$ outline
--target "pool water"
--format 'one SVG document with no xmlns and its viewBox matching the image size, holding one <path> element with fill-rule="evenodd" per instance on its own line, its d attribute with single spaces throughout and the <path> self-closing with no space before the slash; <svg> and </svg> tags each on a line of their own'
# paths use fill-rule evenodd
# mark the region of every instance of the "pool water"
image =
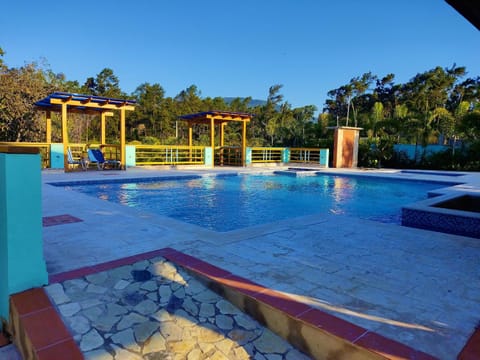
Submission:
<svg viewBox="0 0 480 360">
<path fill-rule="evenodd" d="M 239 175 L 237 176 L 212 176 L 181 180 L 177 179 L 142 182 L 79 185 L 67 186 L 71 189 L 106 200 L 137 208 L 201 226 L 213 230 L 223 232 L 290 218 L 320 213 L 346 215 L 388 223 L 401 224 L 401 206 L 427 198 L 427 192 L 448 185 L 432 182 L 324 175 L 301 177 L 278 175 Z"/>
</svg>

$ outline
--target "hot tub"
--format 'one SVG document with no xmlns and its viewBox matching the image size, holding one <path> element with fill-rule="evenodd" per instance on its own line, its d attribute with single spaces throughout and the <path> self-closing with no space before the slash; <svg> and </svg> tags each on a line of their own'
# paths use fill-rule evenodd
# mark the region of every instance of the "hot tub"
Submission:
<svg viewBox="0 0 480 360">
<path fill-rule="evenodd" d="M 459 235 L 480 238 L 480 194 L 462 194 L 451 194 L 434 197 L 402 208 L 402 225 L 412 227 L 442 232 Z"/>
</svg>

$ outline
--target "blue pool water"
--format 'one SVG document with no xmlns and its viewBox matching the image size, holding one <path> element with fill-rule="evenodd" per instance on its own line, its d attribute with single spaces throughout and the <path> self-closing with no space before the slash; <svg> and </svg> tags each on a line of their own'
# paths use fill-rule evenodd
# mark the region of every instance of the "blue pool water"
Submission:
<svg viewBox="0 0 480 360">
<path fill-rule="evenodd" d="M 427 198 L 427 192 L 449 185 L 431 182 L 427 182 L 325 175 L 302 177 L 296 177 L 277 175 L 239 175 L 237 176 L 203 177 L 194 178 L 127 183 L 110 183 L 67 186 L 71 189 L 106 200 L 138 208 L 221 232 L 312 214 L 322 213 L 341 214 L 383 222 L 401 224 L 401 206 Z"/>
</svg>

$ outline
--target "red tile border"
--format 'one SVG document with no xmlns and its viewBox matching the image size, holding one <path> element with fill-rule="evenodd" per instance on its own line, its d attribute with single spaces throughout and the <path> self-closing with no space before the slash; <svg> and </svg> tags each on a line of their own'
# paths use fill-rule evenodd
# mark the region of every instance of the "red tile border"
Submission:
<svg viewBox="0 0 480 360">
<path fill-rule="evenodd" d="M 253 297 L 258 294 L 268 289 L 263 286 L 242 277 L 236 275 L 230 274 L 229 276 L 222 278 L 211 278 L 221 284 L 229 287 L 247 296 Z"/>
<path fill-rule="evenodd" d="M 43 310 L 47 308 L 52 307 L 50 300 L 42 288 L 35 288 L 23 292 L 12 295 L 10 298 L 11 303 L 14 305 L 20 317 Z"/>
<path fill-rule="evenodd" d="M 83 220 L 68 214 L 62 214 L 64 215 L 48 216 L 42 218 L 42 223 L 44 227 L 54 226 L 59 225 L 73 223 L 79 222 L 83 222 Z"/>
<path fill-rule="evenodd" d="M 67 359 L 70 360 L 84 360 L 84 357 L 82 353 L 79 349 L 75 341 L 71 338 L 66 340 L 44 348 L 36 352 L 37 360 Z"/>
<path fill-rule="evenodd" d="M 368 330 L 325 312 L 315 308 L 309 308 L 311 309 L 299 315 L 298 319 L 310 324 L 315 327 L 323 330 L 351 342 L 353 342 L 360 337 L 368 332 Z"/>
<path fill-rule="evenodd" d="M 457 358 L 459 360 L 476 360 L 480 359 L 480 327 L 477 327 L 467 342 L 465 346 L 460 353 Z"/>
<path fill-rule="evenodd" d="M 79 360 L 84 358 L 76 343 L 69 332 L 63 321 L 53 306 L 43 288 L 35 288 L 17 294 L 11 295 L 10 300 L 18 314 L 20 326 L 31 344 L 38 360 L 59 359 L 64 359 Z"/>
<path fill-rule="evenodd" d="M 38 351 L 53 344 L 69 339 L 71 336 L 63 322 L 56 311 L 56 310 L 51 307 L 46 309 L 30 314 L 21 318 L 22 325 L 35 350 Z"/>
<path fill-rule="evenodd" d="M 354 342 L 355 344 L 368 349 L 385 357 L 388 359 L 399 359 L 432 360 L 436 360 L 437 358 L 423 352 L 411 348 L 396 341 L 392 340 L 373 332 L 369 332 Z"/>
<path fill-rule="evenodd" d="M 292 317 L 296 318 L 307 311 L 311 310 L 310 306 L 304 303 L 297 301 L 286 295 L 274 290 L 268 289 L 256 294 L 253 296 L 256 300 L 278 309 L 286 313 Z"/>
<path fill-rule="evenodd" d="M 69 271 L 61 273 L 49 275 L 49 284 L 56 283 L 66 281 L 100 272 L 105 271 L 118 267 L 132 264 L 136 262 L 153 258 L 159 256 L 163 256 L 170 253 L 173 249 L 167 248 L 158 250 L 152 251 L 115 260 L 91 266 L 89 266 Z"/>
</svg>

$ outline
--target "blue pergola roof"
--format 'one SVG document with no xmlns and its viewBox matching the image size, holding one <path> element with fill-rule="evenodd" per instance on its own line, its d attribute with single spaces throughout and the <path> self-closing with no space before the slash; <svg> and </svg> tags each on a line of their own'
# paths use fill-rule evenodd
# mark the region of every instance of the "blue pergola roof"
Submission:
<svg viewBox="0 0 480 360">
<path fill-rule="evenodd" d="M 249 121 L 255 115 L 251 114 L 242 112 L 220 111 L 205 111 L 207 112 L 202 112 L 184 115 L 179 117 L 180 119 L 194 122 L 199 123 L 208 123 L 213 118 L 215 122 L 234 121 Z"/>
<path fill-rule="evenodd" d="M 62 92 L 54 92 L 45 98 L 36 102 L 34 105 L 44 110 L 57 111 L 61 111 L 61 107 L 62 103 L 67 103 L 68 111 L 79 112 L 91 112 L 95 113 L 119 109 L 123 107 L 129 107 L 130 109 L 136 105 L 136 101 L 132 100 L 113 98 L 99 96 Z"/>
</svg>

